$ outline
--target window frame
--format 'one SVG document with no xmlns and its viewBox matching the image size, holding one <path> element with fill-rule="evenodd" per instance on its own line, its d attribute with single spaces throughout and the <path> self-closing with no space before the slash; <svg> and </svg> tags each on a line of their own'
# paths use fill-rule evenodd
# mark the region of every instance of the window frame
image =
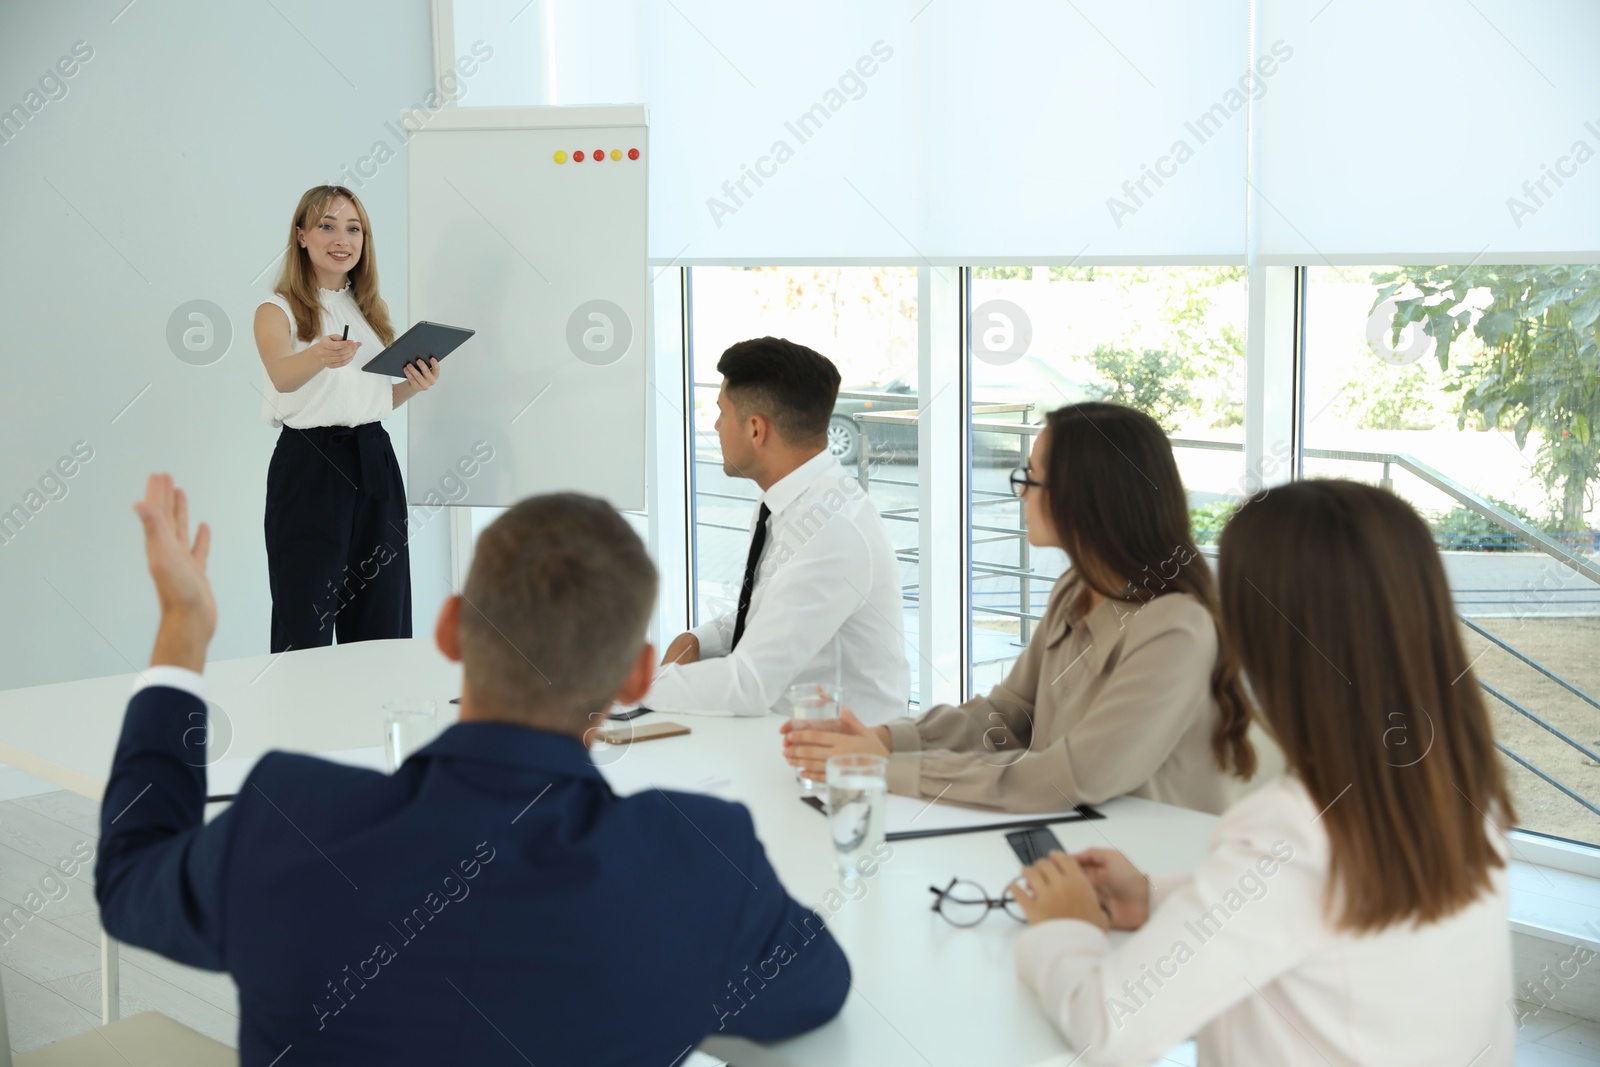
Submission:
<svg viewBox="0 0 1600 1067">
<path fill-rule="evenodd" d="M 931 402 L 919 424 L 919 454 L 934 458 L 918 470 L 956 473 L 919 480 L 919 509 L 935 520 L 919 523 L 919 669 L 923 705 L 958 702 L 972 697 L 972 597 L 970 579 L 973 516 L 970 497 L 971 420 L 970 415 L 971 356 L 965 341 L 972 266 L 946 267 L 929 264 L 918 268 L 918 381 L 922 391 L 951 397 L 951 403 Z M 687 264 L 655 264 L 649 300 L 653 318 L 647 331 L 652 374 L 648 520 L 663 581 L 651 637 L 660 646 L 696 621 L 694 423 L 684 414 L 692 403 L 692 275 Z M 1255 267 L 1249 269 L 1250 296 L 1246 343 L 1246 471 L 1256 473 L 1262 489 L 1302 477 L 1305 408 L 1306 308 L 1307 267 Z M 1512 833 L 1519 857 L 1544 866 L 1600 878 L 1600 845 L 1516 828 Z M 464 578 L 471 540 L 469 509 L 452 509 L 452 567 L 456 589 Z M 1293 460 L 1285 470 L 1273 470 L 1265 461 L 1279 442 L 1289 443 Z"/>
</svg>

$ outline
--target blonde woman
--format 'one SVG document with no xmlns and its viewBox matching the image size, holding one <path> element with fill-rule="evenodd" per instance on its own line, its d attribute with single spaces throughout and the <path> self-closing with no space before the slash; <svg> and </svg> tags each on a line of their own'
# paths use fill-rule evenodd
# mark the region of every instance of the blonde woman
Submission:
<svg viewBox="0 0 1600 1067">
<path fill-rule="evenodd" d="M 293 213 L 284 265 L 274 292 L 255 309 L 254 335 L 265 373 L 261 414 L 273 427 L 282 427 L 268 470 L 264 526 L 272 601 L 271 652 L 350 641 L 412 636 L 405 497 L 400 468 L 382 420 L 391 411 L 439 381 L 439 361 L 406 366 L 404 381 L 362 371 L 356 357 L 370 358 L 396 338 L 388 307 L 380 295 L 369 216 L 357 197 L 343 186 L 323 185 L 305 191 Z"/>
</svg>

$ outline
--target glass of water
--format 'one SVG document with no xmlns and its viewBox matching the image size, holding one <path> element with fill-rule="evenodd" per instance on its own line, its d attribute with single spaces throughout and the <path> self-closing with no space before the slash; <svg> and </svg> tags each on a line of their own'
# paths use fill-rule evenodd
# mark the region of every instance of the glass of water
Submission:
<svg viewBox="0 0 1600 1067">
<path fill-rule="evenodd" d="M 385 703 L 385 749 L 386 765 L 390 774 L 394 773 L 409 756 L 431 741 L 436 732 L 437 707 L 434 701 L 400 701 Z"/>
<path fill-rule="evenodd" d="M 811 682 L 792 685 L 787 691 L 787 697 L 796 728 L 814 729 L 838 732 L 840 728 L 840 693 L 837 687 L 828 684 Z M 809 779 L 801 769 L 796 767 L 796 777 L 808 791 L 822 788 L 825 783 Z"/>
<path fill-rule="evenodd" d="M 887 785 L 887 758 L 858 752 L 830 757 L 826 762 L 827 806 L 836 870 L 842 880 L 864 879 L 879 848 L 885 840 L 885 816 Z"/>
</svg>

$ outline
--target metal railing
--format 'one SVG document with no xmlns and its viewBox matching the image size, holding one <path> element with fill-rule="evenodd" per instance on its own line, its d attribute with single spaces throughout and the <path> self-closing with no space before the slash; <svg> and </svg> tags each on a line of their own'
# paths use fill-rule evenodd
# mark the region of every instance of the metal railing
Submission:
<svg viewBox="0 0 1600 1067">
<path fill-rule="evenodd" d="M 1574 573 L 1600 585 L 1600 565 L 1539 530 L 1473 490 L 1407 453 L 1305 448 L 1305 458 L 1376 464 L 1382 467 L 1379 486 L 1393 491 L 1393 472 L 1397 468 L 1416 477 L 1505 530 L 1507 534 L 1560 562 Z M 1008 493 L 973 490 L 972 508 L 1013 501 L 1018 505 L 1018 523 L 1015 528 L 973 523 L 973 532 L 989 535 L 973 544 L 1016 539 L 1019 544 L 1019 567 L 973 562 L 974 580 L 1013 578 L 1019 582 L 1018 610 L 973 603 L 972 612 L 1019 620 L 1020 644 L 1027 645 L 1032 625 L 1043 616 L 1031 610 L 1032 581 L 1045 579 L 1029 570 L 1029 550 L 1019 502 Z M 1457 612 L 1460 623 L 1600 712 L 1600 700 Z M 1480 678 L 1479 686 L 1491 697 L 1539 726 L 1590 761 L 1600 764 L 1600 755 L 1544 718 Z M 1497 745 L 1508 757 L 1586 809 L 1600 816 L 1600 806 L 1498 741 Z M 1244 446 L 1239 442 L 1173 437 L 1168 439 L 1173 448 L 1243 452 Z M 972 431 L 1033 437 L 1044 427 L 973 420 Z M 863 423 L 873 417 L 857 417 Z"/>
<path fill-rule="evenodd" d="M 840 390 L 837 394 L 837 399 L 849 399 L 875 401 L 884 400 L 905 403 L 912 407 L 916 407 L 917 395 L 913 393 L 905 393 L 882 391 L 858 391 Z M 692 388 L 716 391 L 721 389 L 721 382 L 693 382 Z"/>
<path fill-rule="evenodd" d="M 1382 464 L 1383 472 L 1379 485 L 1393 490 L 1392 470 L 1396 467 L 1410 473 L 1500 527 L 1516 540 L 1525 542 L 1590 581 L 1600 584 L 1600 566 L 1441 472 L 1408 454 L 1307 448 L 1303 454 L 1310 458 Z M 1456 611 L 1459 622 L 1495 646 L 1600 711 L 1600 702 L 1571 682 Z M 1477 682 L 1488 695 L 1551 734 L 1592 762 L 1600 764 L 1600 755 L 1480 677 Z M 1495 745 L 1506 756 L 1595 815 L 1600 816 L 1599 806 L 1498 740 Z"/>
<path fill-rule="evenodd" d="M 1031 548 L 1022 529 L 1022 501 L 1009 492 L 1002 493 L 973 488 L 973 507 L 1008 502 L 1017 508 L 1017 527 L 998 527 L 972 522 L 972 534 L 995 534 L 991 537 L 974 538 L 973 545 L 1001 542 L 1014 539 L 1018 541 L 1019 562 L 1016 568 L 974 560 L 970 564 L 976 580 L 1007 577 L 1017 578 L 1020 588 L 1020 611 L 974 605 L 973 610 L 985 614 L 1017 618 L 1020 641 L 1025 646 L 1031 635 L 1031 628 L 1040 616 L 1029 611 L 1034 582 L 1040 579 L 1031 566 Z M 1017 414 L 1019 421 L 1011 422 L 972 418 L 972 433 L 981 433 L 993 428 L 1003 428 L 1001 432 L 1017 435 L 1019 452 L 1025 454 L 1028 446 L 1026 439 L 1037 435 L 1044 427 L 1026 422 L 1033 405 L 974 403 L 972 415 Z M 916 412 L 902 411 L 887 413 L 857 413 L 852 416 L 861 430 L 861 456 L 871 456 L 871 425 L 903 425 L 915 422 Z M 886 519 L 917 522 L 916 508 L 909 508 L 883 513 Z M 870 490 L 870 470 L 867 462 L 857 468 L 863 490 Z M 906 552 L 896 554 L 901 561 L 913 562 L 915 558 Z M 888 484 L 907 486 L 917 483 L 879 479 Z"/>
<path fill-rule="evenodd" d="M 1386 489 L 1393 489 L 1392 468 L 1397 467 L 1419 478 L 1509 532 L 1563 563 L 1589 580 L 1600 584 L 1600 565 L 1572 550 L 1479 494 L 1412 456 L 1404 453 L 1372 452 L 1306 448 L 1302 453 L 1308 458 L 1381 463 L 1384 470 L 1379 485 Z"/>
</svg>

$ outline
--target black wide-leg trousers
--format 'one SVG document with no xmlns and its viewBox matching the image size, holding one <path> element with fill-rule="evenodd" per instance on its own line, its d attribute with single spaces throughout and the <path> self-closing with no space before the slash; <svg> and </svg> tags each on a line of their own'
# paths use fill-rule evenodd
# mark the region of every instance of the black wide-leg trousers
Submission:
<svg viewBox="0 0 1600 1067">
<path fill-rule="evenodd" d="M 412 637 L 412 623 L 406 505 L 400 469 L 389 437 L 379 421 L 351 427 L 282 428 L 268 468 L 264 529 L 272 603 L 271 652 L 326 645 L 364 640 Z"/>
</svg>

